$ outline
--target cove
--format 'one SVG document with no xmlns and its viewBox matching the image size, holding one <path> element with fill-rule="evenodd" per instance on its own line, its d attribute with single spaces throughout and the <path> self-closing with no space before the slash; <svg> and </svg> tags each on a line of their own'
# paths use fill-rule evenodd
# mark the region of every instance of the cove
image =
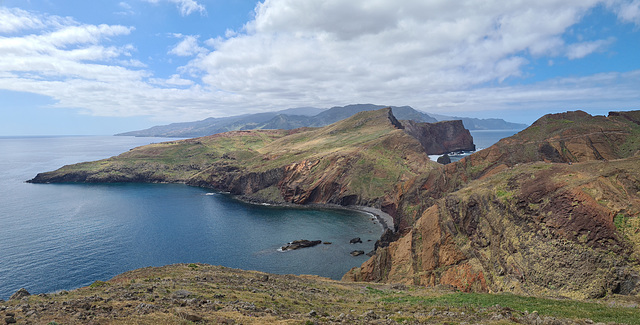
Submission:
<svg viewBox="0 0 640 325">
<path fill-rule="evenodd" d="M 203 263 L 283 274 L 311 274 L 338 279 L 352 267 L 361 265 L 368 257 L 364 255 L 353 257 L 349 253 L 354 250 L 370 251 L 382 232 L 382 226 L 368 214 L 347 210 L 283 207 L 246 204 L 223 194 L 213 193 L 209 190 L 178 184 L 28 184 L 23 182 L 40 171 L 53 169 L 67 163 L 104 158 L 127 150 L 141 140 L 133 138 L 114 146 L 112 137 L 70 137 L 58 138 L 0 139 L 0 151 L 7 158 L 0 164 L 4 171 L 0 179 L 3 191 L 0 201 L 0 299 L 6 299 L 21 286 L 35 294 L 71 289 L 90 284 L 97 280 L 106 280 L 120 273 L 137 268 L 178 263 Z M 293 251 L 279 252 L 278 247 L 297 239 L 321 240 L 332 243 Z M 349 239 L 361 236 L 362 244 L 349 244 Z M 103 141 L 105 152 L 99 152 Z M 88 147 L 94 151 L 86 153 Z"/>
</svg>

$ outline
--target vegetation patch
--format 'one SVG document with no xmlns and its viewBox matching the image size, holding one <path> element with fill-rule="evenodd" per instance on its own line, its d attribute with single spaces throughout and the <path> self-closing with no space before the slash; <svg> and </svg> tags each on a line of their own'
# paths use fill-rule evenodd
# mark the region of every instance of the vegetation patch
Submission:
<svg viewBox="0 0 640 325">
<path fill-rule="evenodd" d="M 521 296 L 510 294 L 456 293 L 433 297 L 421 297 L 411 296 L 382 298 L 381 301 L 423 305 L 425 306 L 488 307 L 498 305 L 518 311 L 531 313 L 535 311 L 540 315 L 544 315 L 563 318 L 580 319 L 588 318 L 596 322 L 613 322 L 627 324 L 640 324 L 640 309 L 636 308 L 612 307 L 599 303 L 577 301 L 573 300 L 561 300 Z"/>
</svg>

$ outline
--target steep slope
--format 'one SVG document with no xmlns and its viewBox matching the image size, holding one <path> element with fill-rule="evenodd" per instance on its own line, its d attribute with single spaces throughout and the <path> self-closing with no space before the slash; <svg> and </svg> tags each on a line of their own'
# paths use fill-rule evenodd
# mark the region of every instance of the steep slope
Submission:
<svg viewBox="0 0 640 325">
<path fill-rule="evenodd" d="M 426 209 L 402 238 L 386 247 L 380 247 L 371 259 L 344 276 L 349 280 L 397 282 L 426 285 L 449 284 L 466 291 L 505 291 L 527 294 L 566 296 L 579 298 L 598 297 L 612 293 L 637 295 L 639 291 L 640 223 L 640 129 L 637 112 L 612 113 L 607 117 L 593 117 L 580 111 L 545 116 L 526 130 L 448 167 L 445 180 L 422 194 L 438 193 L 445 196 Z"/>
<path fill-rule="evenodd" d="M 473 142 L 473 138 L 470 133 L 459 120 L 434 123 L 418 123 L 412 120 L 402 121 L 405 131 L 420 141 L 427 153 L 434 154 L 443 154 L 458 151 L 475 151 L 475 146 Z"/>
</svg>

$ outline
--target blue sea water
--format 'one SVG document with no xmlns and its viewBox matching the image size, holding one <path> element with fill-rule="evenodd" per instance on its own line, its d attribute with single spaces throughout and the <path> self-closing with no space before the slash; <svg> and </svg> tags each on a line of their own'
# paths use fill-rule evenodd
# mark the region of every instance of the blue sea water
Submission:
<svg viewBox="0 0 640 325">
<path fill-rule="evenodd" d="M 67 164 L 100 159 L 115 155 L 137 146 L 164 140 L 159 138 L 97 137 L 0 137 L 0 271 L 0 299 L 6 299 L 22 286 L 32 293 L 40 293 L 71 289 L 90 284 L 96 280 L 106 280 L 122 272 L 140 267 L 196 262 L 285 274 L 314 274 L 338 279 L 352 267 L 358 266 L 367 259 L 365 255 L 354 257 L 349 254 L 354 249 L 370 251 L 382 232 L 381 226 L 368 215 L 351 211 L 284 208 L 245 204 L 225 195 L 198 188 L 175 184 L 30 184 L 24 182 L 40 172 L 52 170 Z M 333 244 L 284 252 L 276 250 L 286 243 L 297 239 L 322 240 Z M 348 244 L 352 237 L 362 237 L 363 244 Z"/>
<path fill-rule="evenodd" d="M 485 149 L 489 147 L 499 141 L 500 139 L 509 137 L 517 133 L 522 130 L 472 130 L 470 132 L 474 140 L 474 144 L 476 145 L 476 149 L 479 150 Z"/>
</svg>

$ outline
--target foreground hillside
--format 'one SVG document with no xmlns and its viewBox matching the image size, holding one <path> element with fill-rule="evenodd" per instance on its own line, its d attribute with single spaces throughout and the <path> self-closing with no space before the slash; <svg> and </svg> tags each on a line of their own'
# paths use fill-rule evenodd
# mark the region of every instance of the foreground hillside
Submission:
<svg viewBox="0 0 640 325">
<path fill-rule="evenodd" d="M 0 301 L 0 315 L 6 323 L 33 324 L 304 324 L 509 324 L 593 324 L 597 322 L 608 323 L 640 324 L 640 311 L 637 307 L 639 302 L 617 297 L 598 302 L 584 302 L 526 297 L 512 295 L 464 294 L 444 286 L 428 288 L 397 284 L 347 283 L 311 276 L 277 275 L 198 264 L 179 264 L 155 268 L 144 268 L 122 274 L 106 282 L 96 281 L 90 286 L 67 292 L 28 296 L 23 292 L 6 302 Z"/>
</svg>

